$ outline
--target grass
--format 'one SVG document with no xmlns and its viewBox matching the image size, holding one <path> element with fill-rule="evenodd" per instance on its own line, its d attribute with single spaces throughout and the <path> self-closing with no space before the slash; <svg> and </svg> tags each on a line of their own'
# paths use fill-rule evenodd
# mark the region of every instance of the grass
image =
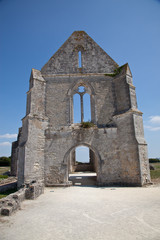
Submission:
<svg viewBox="0 0 160 240">
<path fill-rule="evenodd" d="M 10 171 L 10 167 L 8 166 L 4 167 L 0 167 L 0 175 L 3 175 L 3 173 Z"/>
<path fill-rule="evenodd" d="M 9 177 L 7 175 L 3 175 L 4 173 L 10 171 L 10 167 L 8 166 L 4 167 L 6 166 L 2 167 L 0 167 L 0 180 L 7 178 Z M 14 190 L 9 190 L 3 193 L 0 193 L 0 199 L 5 197 L 12 193 L 14 193 L 14 192 L 18 190 L 16 189 L 12 189 Z"/>
<path fill-rule="evenodd" d="M 11 189 L 13 190 L 9 190 L 3 193 L 0 193 L 0 199 L 5 197 L 8 196 L 8 195 L 13 193 L 17 191 L 17 189 Z"/>
<path fill-rule="evenodd" d="M 8 175 L 0 175 L 0 180 L 3 179 L 9 178 L 8 177 Z"/>
<path fill-rule="evenodd" d="M 8 178 L 8 175 L 3 175 L 4 173 L 10 171 L 10 167 L 8 166 L 4 167 L 0 167 L 0 180 Z"/>
<path fill-rule="evenodd" d="M 151 175 L 151 179 L 156 179 L 160 178 L 160 162 L 158 163 L 151 163 L 151 164 L 155 169 L 156 170 L 152 170 L 150 171 Z"/>
</svg>

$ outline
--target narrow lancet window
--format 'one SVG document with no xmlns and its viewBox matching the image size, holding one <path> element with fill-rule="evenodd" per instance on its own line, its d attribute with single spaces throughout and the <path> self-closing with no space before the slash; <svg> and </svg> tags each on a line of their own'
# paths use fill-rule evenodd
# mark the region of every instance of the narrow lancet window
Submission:
<svg viewBox="0 0 160 240">
<path fill-rule="evenodd" d="M 78 67 L 81 68 L 82 66 L 82 60 L 81 51 L 79 51 L 78 54 Z"/>
<path fill-rule="evenodd" d="M 91 108 L 90 95 L 87 93 L 86 92 L 83 96 L 83 105 L 84 119 L 83 120 L 84 122 L 91 121 Z"/>
<path fill-rule="evenodd" d="M 81 121 L 81 104 L 80 95 L 79 94 L 75 94 L 73 97 L 73 114 L 74 112 L 73 117 L 73 122 L 76 123 L 80 123 Z"/>
</svg>

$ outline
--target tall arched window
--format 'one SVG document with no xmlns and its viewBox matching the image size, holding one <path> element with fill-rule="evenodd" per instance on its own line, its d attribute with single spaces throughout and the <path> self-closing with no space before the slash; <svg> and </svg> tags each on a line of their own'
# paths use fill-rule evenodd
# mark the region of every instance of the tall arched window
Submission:
<svg viewBox="0 0 160 240">
<path fill-rule="evenodd" d="M 85 87 L 81 85 L 82 86 L 78 86 L 78 87 L 75 92 L 76 92 L 73 97 L 73 117 L 74 121 L 72 122 L 77 123 L 87 121 L 91 121 L 91 109 L 90 96 L 86 91 Z"/>
<path fill-rule="evenodd" d="M 73 100 L 73 122 L 76 123 L 80 123 L 81 121 L 81 109 L 80 96 L 77 92 L 75 95 L 74 93 Z"/>
<path fill-rule="evenodd" d="M 92 86 L 88 81 L 84 82 L 83 80 L 79 79 L 78 81 L 68 89 L 69 102 L 68 107 L 68 111 L 65 113 L 68 115 L 66 115 L 69 124 L 76 123 L 91 121 L 96 124 L 95 104 L 95 94 L 94 90 Z"/>
<path fill-rule="evenodd" d="M 86 92 L 83 96 L 83 105 L 84 111 L 83 109 L 84 113 L 84 120 L 83 118 L 84 122 L 89 121 L 91 121 L 91 108 L 90 95 L 87 93 Z"/>
</svg>

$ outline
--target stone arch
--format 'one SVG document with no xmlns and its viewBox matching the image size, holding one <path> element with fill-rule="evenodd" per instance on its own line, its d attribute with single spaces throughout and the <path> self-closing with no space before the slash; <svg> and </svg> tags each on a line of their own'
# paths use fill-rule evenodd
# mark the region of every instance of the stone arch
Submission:
<svg viewBox="0 0 160 240">
<path fill-rule="evenodd" d="M 67 93 L 68 96 L 73 96 L 76 91 L 79 85 L 80 86 L 84 86 L 86 89 L 86 93 L 90 93 L 88 94 L 95 96 L 95 92 L 94 89 L 90 83 L 85 81 L 81 79 L 80 78 L 77 82 L 76 80 L 76 84 L 75 81 L 70 87 Z"/>
<path fill-rule="evenodd" d="M 102 162 L 101 157 L 97 149 L 93 146 L 87 143 L 83 142 L 79 143 L 78 143 L 69 148 L 69 149 L 65 154 L 63 160 L 63 165 L 65 165 L 67 167 L 66 172 L 66 178 L 68 181 L 69 165 L 69 156 L 72 151 L 77 147 L 81 146 L 85 146 L 89 148 L 94 154 L 95 155 L 95 159 L 97 166 L 97 171 L 96 169 L 97 177 L 97 184 L 100 184 L 101 182 L 101 176 Z"/>
</svg>

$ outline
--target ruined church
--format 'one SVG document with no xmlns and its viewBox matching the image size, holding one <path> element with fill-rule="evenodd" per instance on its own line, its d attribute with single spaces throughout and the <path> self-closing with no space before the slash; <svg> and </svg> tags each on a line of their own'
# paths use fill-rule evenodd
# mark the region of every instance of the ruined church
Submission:
<svg viewBox="0 0 160 240">
<path fill-rule="evenodd" d="M 42 184 L 45 186 L 66 186 L 72 184 L 69 180 L 69 174 L 75 172 L 78 168 L 85 171 L 89 169 L 96 173 L 96 182 L 97 186 L 109 186 L 113 185 L 128 186 L 142 186 L 150 181 L 149 167 L 147 153 L 147 145 L 144 137 L 142 112 L 138 110 L 135 89 L 132 80 L 132 76 L 128 63 L 120 67 L 85 31 L 75 31 L 40 70 L 32 69 L 27 99 L 26 115 L 22 120 L 22 126 L 19 130 L 17 141 L 13 142 L 12 147 L 12 174 L 18 176 L 18 187 L 24 186 L 30 183 Z M 78 146 L 86 146 L 89 150 L 89 162 L 86 167 L 84 164 L 77 164 L 75 153 Z M 75 122 L 74 111 L 74 95 L 79 96 L 80 106 L 80 122 Z M 85 123 L 84 114 L 85 103 L 84 98 L 86 94 L 89 96 L 90 122 Z"/>
</svg>

